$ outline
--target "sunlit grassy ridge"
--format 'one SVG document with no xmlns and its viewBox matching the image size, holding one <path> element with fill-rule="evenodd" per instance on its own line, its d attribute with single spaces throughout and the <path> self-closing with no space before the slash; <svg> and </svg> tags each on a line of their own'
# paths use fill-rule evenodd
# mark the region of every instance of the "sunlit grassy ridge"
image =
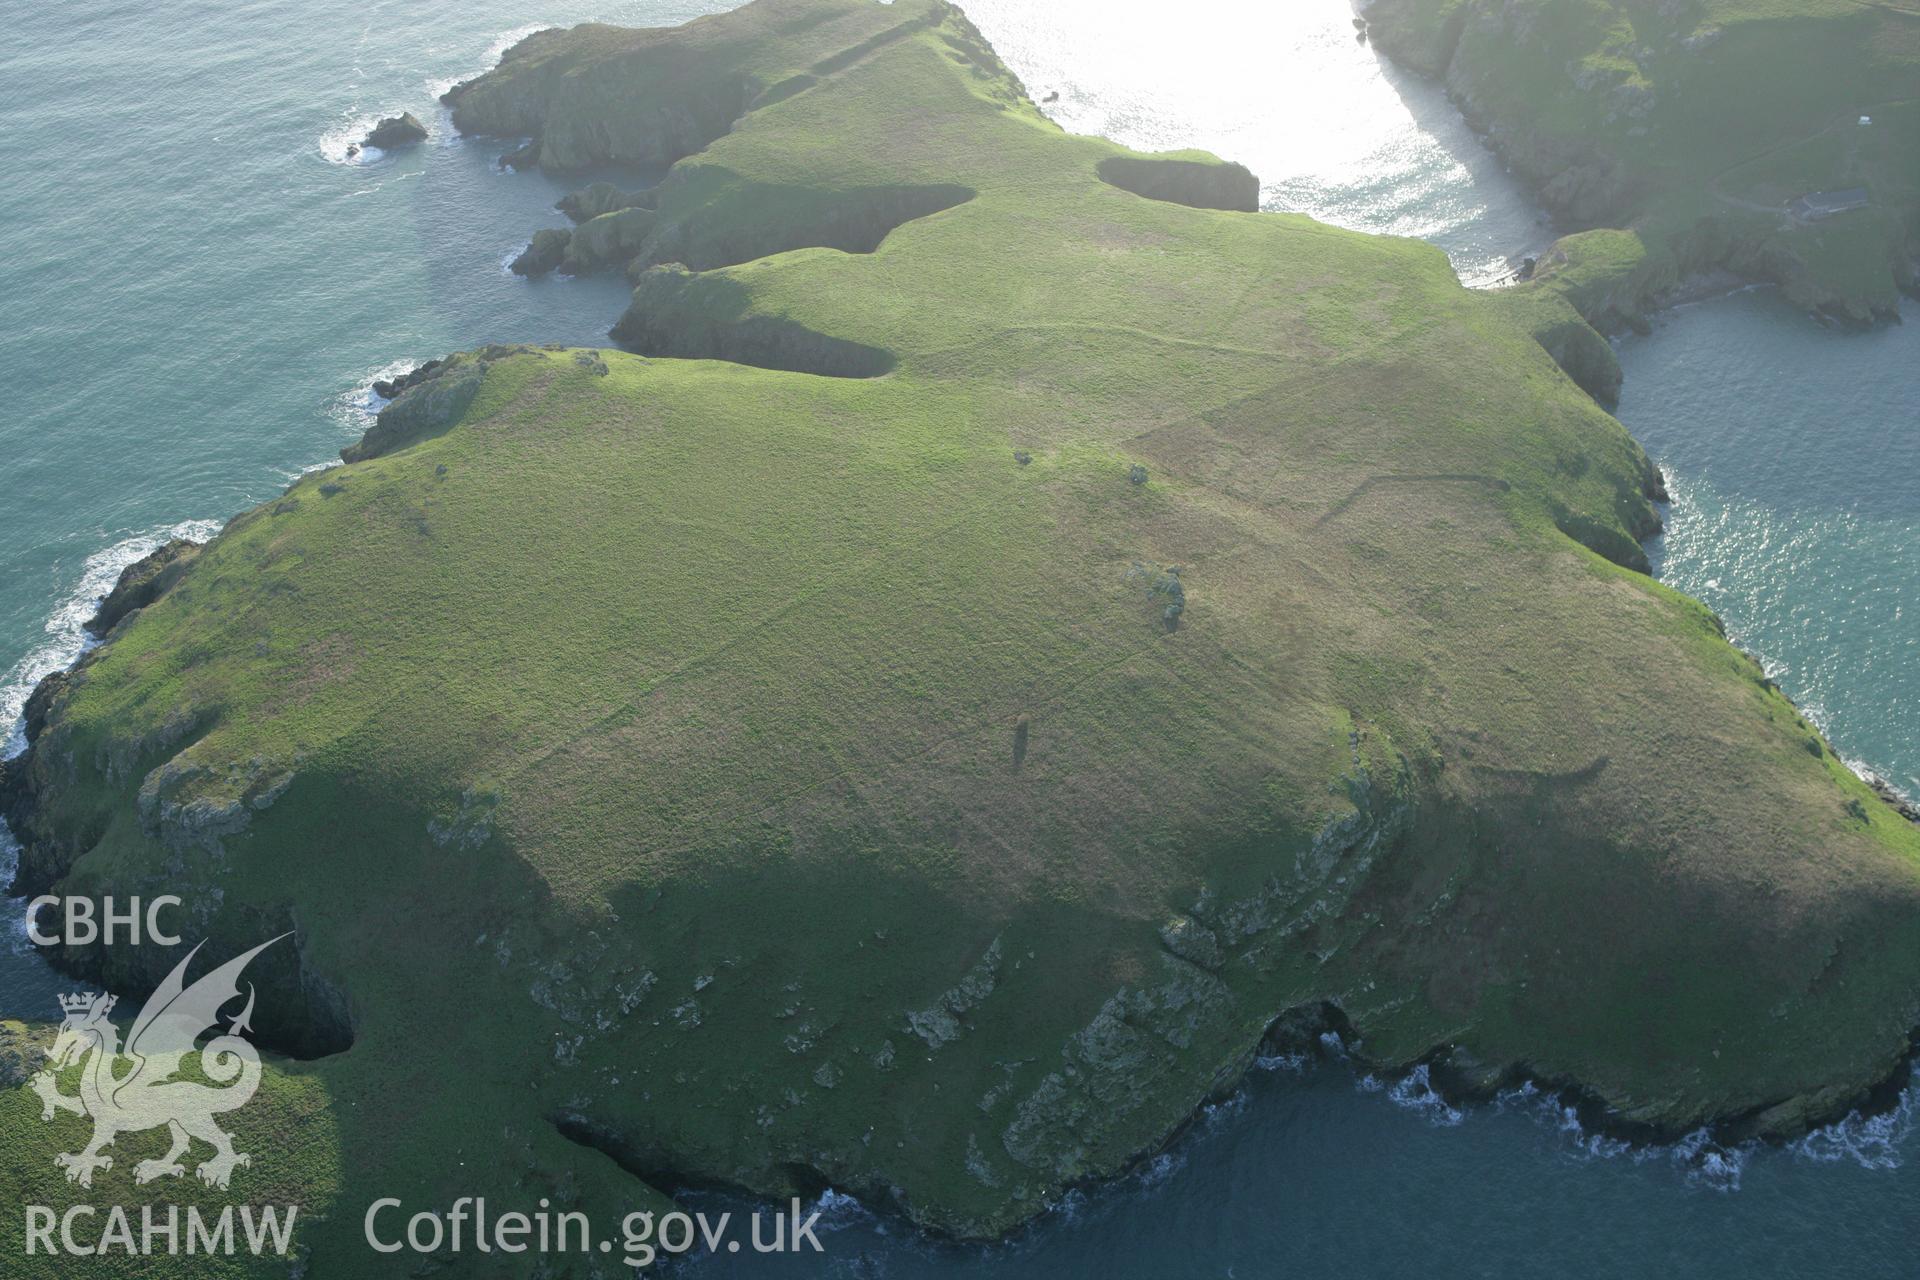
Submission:
<svg viewBox="0 0 1920 1280">
<path fill-rule="evenodd" d="M 1852 323 L 1892 314 L 1901 288 L 1912 289 L 1920 231 L 1920 7 L 1909 0 L 1502 0 L 1378 0 L 1366 10 L 1372 36 L 1390 54 L 1445 81 L 1451 95 L 1513 165 L 1533 180 L 1570 229 L 1631 228 L 1633 235 L 1597 230 L 1568 237 L 1542 261 L 1537 282 L 1517 290 L 1518 307 L 1537 323 L 1553 309 L 1540 299 L 1564 297 L 1603 328 L 1633 322 L 1689 275 L 1717 269 L 1781 283 L 1796 302 Z M 1865 190 L 1870 203 L 1825 217 L 1796 215 L 1793 203 L 1809 193 Z"/>
<path fill-rule="evenodd" d="M 780 1193 L 830 1182 L 945 1231 L 991 1236 L 1161 1142 L 1209 1095 L 1234 1083 L 1278 1012 L 1333 1001 L 1372 1061 L 1405 1066 L 1434 1052 L 1482 1083 L 1510 1064 L 1586 1086 L 1628 1118 L 1668 1132 L 1731 1116 L 1780 1132 L 1833 1112 L 1892 1070 L 1914 1019 L 1920 838 L 1851 776 L 1702 609 L 1634 572 L 1653 474 L 1640 450 L 1499 307 L 1462 289 L 1431 246 L 1135 195 L 1099 177 L 1119 148 L 1047 124 L 958 12 L 937 3 L 769 0 L 664 36 L 592 27 L 534 37 L 454 102 L 463 127 L 532 136 L 551 165 L 674 158 L 707 100 L 759 105 L 685 154 L 653 202 L 652 245 L 704 248 L 705 271 L 643 249 L 624 336 L 655 355 L 514 349 L 470 354 L 398 402 L 363 456 L 234 521 L 168 594 L 121 626 L 59 699 L 29 761 L 28 872 L 78 891 L 183 891 L 211 934 L 239 947 L 290 920 L 307 974 L 351 1005 L 353 1047 L 300 1069 L 324 1085 L 341 1174 L 309 1239 L 319 1273 L 382 1274 L 358 1237 L 372 1198 L 643 1205 L 684 1180 Z M 789 241 L 850 193 L 941 186 L 972 193 L 853 252 Z"/>
</svg>

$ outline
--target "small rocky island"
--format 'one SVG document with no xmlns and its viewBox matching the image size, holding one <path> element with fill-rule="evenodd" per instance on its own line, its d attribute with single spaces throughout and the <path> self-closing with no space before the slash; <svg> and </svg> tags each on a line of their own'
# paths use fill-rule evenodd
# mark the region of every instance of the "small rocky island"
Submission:
<svg viewBox="0 0 1920 1280">
<path fill-rule="evenodd" d="M 1259 211 L 1253 175 L 1205 153 L 1147 155 L 1055 127 L 959 9 L 938 0 L 760 0 L 669 32 L 592 25 L 533 34 L 447 98 L 455 124 L 552 173 L 670 165 L 658 187 L 583 186 L 525 269 L 624 271 L 635 287 L 613 351 L 506 345 L 456 353 L 384 384 L 378 424 L 333 468 L 132 573 L 82 664 L 35 694 L 29 754 L 0 767 L 0 804 L 23 844 L 16 892 L 178 894 L 211 958 L 295 934 L 258 963 L 260 1037 L 278 1052 L 240 1136 L 274 1156 L 275 1194 L 302 1197 L 314 1275 L 352 1274 L 374 1196 L 434 1205 L 455 1194 L 618 1216 L 692 1185 L 781 1197 L 837 1188 L 939 1233 L 993 1239 L 1164 1144 L 1267 1049 L 1331 1033 L 1373 1071 L 1416 1068 L 1459 1097 L 1537 1080 L 1630 1137 L 1793 1135 L 1846 1112 L 1902 1069 L 1920 990 L 1920 831 L 1849 770 L 1704 607 L 1648 579 L 1641 540 L 1657 528 L 1661 477 L 1626 431 L 1568 376 L 1583 341 L 1508 302 L 1468 292 L 1437 248 Z M 0 1090 L 0 1189 L 55 1175 L 34 1097 Z M 162 951 L 68 947 L 60 962 L 131 997 L 161 979 Z"/>
<path fill-rule="evenodd" d="M 404 112 L 399 115 L 381 119 L 360 143 L 349 148 L 349 155 L 357 154 L 362 148 L 388 151 L 417 144 L 429 138 L 429 130 L 412 112 Z"/>
</svg>

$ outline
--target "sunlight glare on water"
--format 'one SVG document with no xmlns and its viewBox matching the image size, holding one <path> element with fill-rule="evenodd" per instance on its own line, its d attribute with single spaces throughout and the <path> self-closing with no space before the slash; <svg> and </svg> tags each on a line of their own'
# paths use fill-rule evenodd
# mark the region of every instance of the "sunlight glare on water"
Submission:
<svg viewBox="0 0 1920 1280">
<path fill-rule="evenodd" d="M 1372 232 L 1427 238 L 1448 251 L 1463 281 L 1482 284 L 1508 272 L 1509 260 L 1536 253 L 1553 239 L 1542 213 L 1447 103 L 1443 89 L 1395 67 L 1358 37 L 1349 0 L 1191 0 L 1176 11 L 1140 0 L 973 0 L 963 6 L 1051 117 L 1071 131 L 1106 136 L 1143 151 L 1199 147 L 1247 165 L 1261 179 L 1264 208 L 1307 213 L 1323 221 Z"/>
</svg>

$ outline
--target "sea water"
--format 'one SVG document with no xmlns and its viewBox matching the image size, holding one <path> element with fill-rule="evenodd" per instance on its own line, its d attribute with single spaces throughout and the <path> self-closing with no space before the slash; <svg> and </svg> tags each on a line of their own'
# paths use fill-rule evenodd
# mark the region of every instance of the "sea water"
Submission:
<svg viewBox="0 0 1920 1280">
<path fill-rule="evenodd" d="M 503 266 L 552 211 L 563 184 L 497 168 L 505 143 L 455 139 L 434 97 L 532 27 L 585 20 L 666 25 L 723 6 L 658 0 L 310 0 L 297 4 L 87 2 L 15 7 L 0 55 L 0 124 L 11 160 L 0 209 L 0 726 L 11 725 L 33 681 L 81 652 L 84 619 L 117 570 L 168 535 L 203 533 L 334 455 L 368 425 L 374 376 L 484 341 L 599 342 L 625 301 L 618 279 L 520 281 Z M 1449 1108 L 1418 1080 L 1376 1082 L 1334 1059 L 1273 1062 L 1135 1176 L 1068 1198 L 1013 1242 L 983 1249 L 942 1246 L 830 1195 L 821 1259 L 710 1258 L 696 1275 L 1052 1277 L 1769 1274 L 1869 1277 L 1913 1274 L 1920 1187 L 1909 1109 L 1827 1131 L 1789 1149 L 1720 1151 L 1700 1140 L 1640 1153 L 1581 1131 L 1552 1099 L 1524 1092 L 1487 1107 Z M 1859 336 L 1824 331 L 1766 292 L 1677 311 L 1621 350 L 1628 377 L 1620 414 L 1668 469 L 1675 500 L 1656 555 L 1662 575 L 1715 607 L 1849 757 L 1908 787 L 1916 784 L 1916 449 L 1920 324 Z M 1468 283 L 1489 283 L 1552 236 L 1544 219 L 1431 86 L 1382 63 L 1355 35 L 1345 0 L 1166 4 L 973 0 L 969 11 L 1058 121 L 1146 148 L 1207 146 L 1259 172 L 1265 203 L 1362 229 L 1426 237 L 1447 250 Z M 0 1016 L 47 1016 L 58 981 L 26 949 L 16 904 L 0 904 Z M 406 108 L 429 123 L 429 143 L 391 156 L 345 153 L 376 117 Z"/>
<path fill-rule="evenodd" d="M 1672 499 L 1665 536 L 1648 548 L 1658 574 L 1720 613 L 1734 642 L 1758 654 L 1770 674 L 1825 732 L 1843 758 L 1920 798 L 1920 305 L 1903 306 L 1904 324 L 1861 334 L 1821 328 L 1773 290 L 1751 290 L 1715 302 L 1679 308 L 1658 319 L 1651 334 L 1620 343 L 1625 380 L 1618 414 L 1668 474 Z"/>
</svg>

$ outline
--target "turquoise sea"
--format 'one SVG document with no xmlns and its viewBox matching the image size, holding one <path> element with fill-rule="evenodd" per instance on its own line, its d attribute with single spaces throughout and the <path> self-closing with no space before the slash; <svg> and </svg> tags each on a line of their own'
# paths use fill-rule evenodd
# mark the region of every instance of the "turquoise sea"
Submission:
<svg viewBox="0 0 1920 1280">
<path fill-rule="evenodd" d="M 0 128 L 12 160 L 0 201 L 0 731 L 13 722 L 32 681 L 80 652 L 81 622 L 119 568 L 174 531 L 204 533 L 332 456 L 366 426 L 375 375 L 481 341 L 599 341 L 625 300 L 617 281 L 519 281 L 501 267 L 538 225 L 560 225 L 558 183 L 496 168 L 502 143 L 455 140 L 433 97 L 532 27 L 589 19 L 662 25 L 722 6 L 651 0 L 305 0 L 290 4 L 81 0 L 13 9 L 0 51 Z M 1075 1196 L 1018 1240 L 990 1250 L 944 1248 L 830 1197 L 828 1255 L 770 1269 L 823 1276 L 1644 1276 L 1906 1276 L 1920 1270 L 1920 1152 L 1909 1110 L 1835 1128 L 1793 1148 L 1724 1152 L 1693 1144 L 1635 1153 L 1580 1132 L 1553 1101 L 1529 1095 L 1457 1113 L 1414 1080 L 1382 1084 L 1332 1059 L 1273 1063 L 1137 1176 Z M 1820 722 L 1843 754 L 1913 792 L 1920 789 L 1920 436 L 1920 324 L 1854 336 L 1821 329 L 1765 291 L 1677 310 L 1620 351 L 1629 376 L 1620 415 L 1669 471 L 1675 500 L 1656 557 L 1666 579 L 1706 600 Z M 1345 0 L 1264 5 L 1193 0 L 1170 22 L 1162 4 L 975 0 L 968 10 L 1064 125 L 1150 147 L 1206 145 L 1255 168 L 1271 206 L 1439 242 L 1472 284 L 1552 238 L 1544 220 L 1432 88 L 1383 66 L 1353 35 Z M 0 1016 L 46 1016 L 59 983 L 27 954 L 15 904 L 1 904 Z M 344 147 L 378 115 L 405 108 L 422 115 L 435 137 L 414 153 L 347 159 Z M 694 1275 L 762 1274 L 768 1259 L 698 1261 Z"/>
<path fill-rule="evenodd" d="M 1753 290 L 1715 302 L 1679 308 L 1658 320 L 1651 335 L 1626 339 L 1619 348 L 1626 376 L 1619 415 L 1671 476 L 1667 534 L 1649 549 L 1661 577 L 1719 612 L 1735 642 L 1760 656 L 1771 674 L 1826 732 L 1844 759 L 1920 796 L 1920 308 L 1906 303 L 1903 325 L 1860 335 L 1818 328 L 1771 290 Z"/>
</svg>

